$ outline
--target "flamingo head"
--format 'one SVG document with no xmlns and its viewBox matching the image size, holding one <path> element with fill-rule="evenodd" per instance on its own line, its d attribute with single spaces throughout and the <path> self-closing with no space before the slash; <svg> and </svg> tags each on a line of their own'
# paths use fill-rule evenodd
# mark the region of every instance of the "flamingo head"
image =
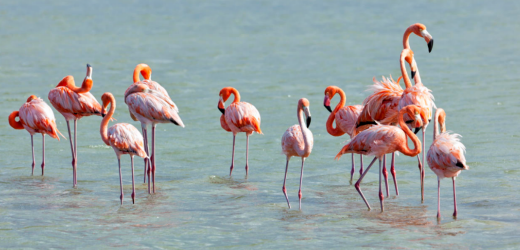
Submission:
<svg viewBox="0 0 520 250">
<path fill-rule="evenodd" d="M 431 52 L 433 48 L 433 44 L 434 42 L 433 38 L 428 32 L 426 29 L 426 26 L 420 23 L 415 23 L 417 24 L 412 25 L 412 29 L 413 33 L 420 37 L 424 38 L 427 44 L 429 52 Z"/>
<path fill-rule="evenodd" d="M 336 86 L 330 86 L 326 88 L 324 92 L 325 95 L 324 100 L 324 107 L 330 112 L 332 112 L 332 110 L 330 106 L 330 101 L 336 93 L 337 93 L 339 88 Z"/>
<path fill-rule="evenodd" d="M 311 116 L 309 108 L 310 104 L 307 98 L 301 98 L 298 102 L 298 109 L 300 109 L 301 108 L 304 112 L 306 119 L 306 123 L 307 129 L 310 125 L 311 121 Z"/>
<path fill-rule="evenodd" d="M 224 103 L 228 100 L 232 93 L 233 94 L 235 95 L 235 100 L 232 102 L 239 102 L 240 98 L 240 96 L 238 92 L 235 88 L 231 87 L 223 87 L 219 93 L 219 99 L 218 108 L 224 115 L 225 113 L 225 107 Z"/>
<path fill-rule="evenodd" d="M 403 49 L 402 54 L 403 57 L 404 55 L 404 60 L 410 65 L 411 71 L 411 75 L 412 79 L 413 79 L 417 71 L 417 64 L 414 58 L 414 52 L 410 49 Z"/>
<path fill-rule="evenodd" d="M 419 107 L 415 105 L 409 105 L 404 108 L 403 108 L 401 112 L 404 112 L 403 116 L 404 118 L 404 114 L 407 114 L 410 119 L 406 120 L 405 121 L 405 122 L 410 129 L 414 128 L 415 130 L 414 132 L 415 134 L 420 131 L 421 128 L 425 128 L 428 124 L 428 118 L 426 114 L 426 109 L 424 108 Z"/>
<path fill-rule="evenodd" d="M 34 95 L 30 95 L 32 96 L 29 96 L 26 102 L 30 102 L 35 99 L 36 99 L 38 98 Z"/>
</svg>

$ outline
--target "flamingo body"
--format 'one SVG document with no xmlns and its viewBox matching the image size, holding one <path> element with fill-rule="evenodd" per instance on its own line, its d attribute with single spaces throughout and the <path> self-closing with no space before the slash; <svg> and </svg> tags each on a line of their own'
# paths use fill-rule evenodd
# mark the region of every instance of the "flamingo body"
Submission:
<svg viewBox="0 0 520 250">
<path fill-rule="evenodd" d="M 74 119 L 80 119 L 85 116 L 97 115 L 100 116 L 102 115 L 102 111 L 101 106 L 90 92 L 82 93 L 77 93 L 66 87 L 60 86 L 53 89 L 49 92 L 48 97 L 51 103 L 57 111 L 61 113 L 65 118 L 67 122 Z"/>
<path fill-rule="evenodd" d="M 36 133 L 48 134 L 51 137 L 59 140 L 58 132 L 60 133 L 57 128 L 54 115 L 52 110 L 41 98 L 37 98 L 23 104 L 19 110 L 19 114 L 20 120 L 24 128 L 32 135 Z"/>
<path fill-rule="evenodd" d="M 340 109 L 336 112 L 335 117 L 336 125 L 343 131 L 348 134 L 351 138 L 355 135 L 354 131 L 356 127 L 356 122 L 362 111 L 364 106 L 362 105 L 353 105 L 349 106 L 346 106 Z"/>
<path fill-rule="evenodd" d="M 143 138 L 141 134 L 133 125 L 126 123 L 119 123 L 112 126 L 108 129 L 108 133 L 109 143 L 112 147 L 118 156 L 126 154 L 136 155 L 143 158 L 148 157 L 144 149 Z"/>
<path fill-rule="evenodd" d="M 262 134 L 260 127 L 261 119 L 260 115 L 258 111 L 252 104 L 245 102 L 233 102 L 226 108 L 225 117 L 226 122 L 230 130 L 235 134 L 240 132 L 244 132 L 249 135 L 255 132 Z"/>
<path fill-rule="evenodd" d="M 457 177 L 461 171 L 467 169 L 465 155 L 464 157 L 465 147 L 460 141 L 461 135 L 447 132 L 443 132 L 436 137 L 429 149 L 427 155 L 427 161 L 430 168 L 440 179 L 445 178 Z"/>
<path fill-rule="evenodd" d="M 282 152 L 288 157 L 292 157 L 294 156 L 299 157 L 303 157 L 307 158 L 310 154 L 312 150 L 313 146 L 313 137 L 312 132 L 308 131 L 309 132 L 304 140 L 302 131 L 300 125 L 297 124 L 292 126 L 287 129 L 283 135 L 281 144 L 282 148 Z M 307 139 L 308 146 L 306 149 L 305 140 Z"/>
</svg>

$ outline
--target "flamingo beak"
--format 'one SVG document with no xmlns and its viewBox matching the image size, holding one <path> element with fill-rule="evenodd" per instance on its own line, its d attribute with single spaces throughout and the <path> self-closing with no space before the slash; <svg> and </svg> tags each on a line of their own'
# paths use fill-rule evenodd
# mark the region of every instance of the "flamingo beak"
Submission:
<svg viewBox="0 0 520 250">
<path fill-rule="evenodd" d="M 306 118 L 306 125 L 308 129 L 311 123 L 311 116 L 309 108 L 304 106 L 303 108 Z"/>
<path fill-rule="evenodd" d="M 413 79 L 415 77 L 416 71 L 411 71 L 411 78 Z"/>
<path fill-rule="evenodd" d="M 325 94 L 324 102 L 324 106 L 328 111 L 332 113 L 332 111 L 330 105 L 330 99 L 327 94 L 326 96 Z"/>
<path fill-rule="evenodd" d="M 422 36 L 425 40 L 427 43 L 429 52 L 430 54 L 433 48 L 434 41 L 432 36 L 426 31 L 428 30 L 421 30 L 421 34 Z"/>
<path fill-rule="evenodd" d="M 225 108 L 224 103 L 222 97 L 220 97 L 219 100 L 218 104 L 218 108 L 223 115 L 225 115 Z"/>
</svg>

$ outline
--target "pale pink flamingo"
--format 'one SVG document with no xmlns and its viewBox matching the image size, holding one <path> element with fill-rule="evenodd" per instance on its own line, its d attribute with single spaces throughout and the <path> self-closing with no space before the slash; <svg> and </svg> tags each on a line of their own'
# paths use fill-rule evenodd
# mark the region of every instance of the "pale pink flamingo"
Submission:
<svg viewBox="0 0 520 250">
<path fill-rule="evenodd" d="M 326 124 L 326 128 L 328 133 L 333 136 L 341 136 L 347 133 L 351 139 L 354 135 L 354 131 L 356 127 L 356 122 L 360 114 L 363 109 L 363 105 L 357 105 L 345 106 L 346 100 L 345 94 L 343 90 L 336 86 L 330 86 L 325 89 L 324 105 L 327 110 L 332 113 L 328 117 Z M 335 93 L 340 95 L 340 102 L 336 106 L 334 110 L 331 109 L 330 104 L 330 100 L 334 97 Z M 352 158 L 351 177 L 350 182 L 352 182 L 353 176 L 355 171 L 355 167 L 354 154 L 351 154 Z M 363 158 L 360 154 L 360 169 L 359 171 L 361 175 L 363 171 Z M 336 129 L 333 125 L 334 121 L 336 121 Z"/>
<path fill-rule="evenodd" d="M 245 102 L 240 102 L 240 93 L 234 88 L 230 87 L 226 87 L 221 89 L 219 96 L 218 108 L 225 117 L 224 121 L 221 116 L 221 126 L 227 131 L 231 130 L 233 134 L 233 138 L 232 161 L 230 169 L 230 177 L 234 166 L 235 138 L 237 133 L 242 132 L 246 132 L 246 164 L 245 168 L 247 177 L 248 173 L 248 159 L 249 137 L 254 131 L 259 134 L 263 134 L 260 128 L 261 120 L 259 112 L 252 104 Z M 225 103 L 232 93 L 234 96 L 234 101 L 225 109 Z"/>
<path fill-rule="evenodd" d="M 9 125 L 15 129 L 25 129 L 31 134 L 32 164 L 32 176 L 34 173 L 35 161 L 33 137 L 35 133 L 42 133 L 42 162 L 41 166 L 42 170 L 42 176 L 44 175 L 45 161 L 45 134 L 47 134 L 53 138 L 60 140 L 59 135 L 63 136 L 57 128 L 53 111 L 43 100 L 33 95 L 31 95 L 18 111 L 13 111 L 9 117 Z M 19 121 L 16 121 L 15 117 L 19 117 Z"/>
<path fill-rule="evenodd" d="M 178 113 L 178 109 L 174 103 L 172 102 L 170 98 L 164 95 L 159 91 L 151 89 L 145 84 L 134 84 L 129 87 L 125 93 L 125 101 L 132 113 L 140 122 L 146 137 L 146 127 L 150 124 L 152 127 L 152 150 L 150 159 L 151 167 L 148 169 L 147 174 L 152 176 L 153 190 L 154 194 L 156 190 L 155 185 L 155 177 L 156 167 L 155 162 L 156 158 L 155 151 L 155 129 L 157 123 L 172 123 L 181 127 L 185 127 Z M 145 151 L 147 145 L 145 143 Z"/>
<path fill-rule="evenodd" d="M 121 155 L 125 154 L 129 154 L 131 158 L 132 178 L 132 195 L 131 195 L 133 203 L 135 203 L 135 192 L 134 169 L 133 159 L 134 155 L 150 160 L 149 159 L 144 149 L 143 141 L 143 137 L 133 125 L 125 123 L 118 123 L 108 128 L 108 124 L 114 113 L 116 106 L 115 100 L 112 94 L 106 91 L 101 98 L 105 110 L 110 103 L 111 105 L 107 115 L 103 119 L 100 126 L 100 131 L 101 137 L 105 144 L 111 146 L 114 150 L 118 159 L 120 183 L 120 189 L 121 193 L 120 197 L 121 205 L 123 204 L 123 190 L 121 166 L 120 161 Z M 150 182 L 148 186 L 150 190 Z"/>
<path fill-rule="evenodd" d="M 83 117 L 93 115 L 104 116 L 105 111 L 97 101 L 93 95 L 89 92 L 93 85 L 92 76 L 92 67 L 87 63 L 87 74 L 80 88 L 75 86 L 75 85 L 73 76 L 67 76 L 61 80 L 57 86 L 49 92 L 48 97 L 54 108 L 63 115 L 66 120 L 68 129 L 69 136 L 72 155 L 73 179 L 73 187 L 77 187 L 77 121 Z M 74 119 L 74 143 L 72 139 L 69 121 Z"/>
<path fill-rule="evenodd" d="M 464 155 L 465 151 L 465 146 L 460 141 L 461 135 L 457 134 L 446 132 L 445 119 L 446 114 L 443 109 L 437 108 L 435 115 L 433 141 L 428 151 L 427 156 L 427 161 L 430 168 L 438 177 L 438 209 L 437 218 L 441 219 L 440 210 L 440 180 L 446 177 L 451 177 L 453 184 L 454 211 L 453 216 L 457 217 L 457 208 L 455 183 L 456 177 L 460 174 L 461 170 L 467 170 L 470 168 L 466 164 L 466 160 Z M 441 133 L 439 134 L 438 124 L 440 127 Z"/>
<path fill-rule="evenodd" d="M 170 102 L 173 103 L 167 91 L 160 84 L 156 82 L 151 80 L 152 69 L 149 65 L 142 63 L 136 66 L 133 73 L 133 83 L 125 92 L 125 97 L 128 96 L 128 91 L 135 85 L 139 84 L 143 84 L 147 85 L 149 89 L 158 91 L 161 95 L 161 97 L 166 99 Z M 147 123 L 141 122 L 142 131 L 144 139 L 145 150 L 148 154 L 149 150 L 147 133 Z M 146 182 L 147 165 L 147 161 L 145 158 L 144 163 L 144 182 Z M 135 116 L 129 106 L 129 111 L 131 118 L 135 121 L 139 121 Z M 177 106 L 173 105 L 177 113 L 179 112 Z M 141 81 L 139 76 L 140 74 L 143 76 L 144 80 Z M 153 155 L 151 157 L 153 160 Z"/>
<path fill-rule="evenodd" d="M 420 126 L 426 115 L 424 109 L 411 105 L 402 109 L 399 113 L 399 124 L 401 128 L 395 126 L 385 125 L 375 125 L 361 132 L 352 139 L 348 144 L 343 147 L 337 155 L 336 159 L 340 158 L 342 154 L 353 153 L 368 155 L 374 155 L 375 157 L 356 183 L 355 187 L 370 210 L 370 206 L 363 194 L 360 188 L 360 183 L 377 158 L 379 161 L 379 197 L 381 205 L 381 211 L 385 211 L 383 203 L 384 199 L 381 187 L 381 161 L 384 155 L 398 151 L 408 156 L 417 156 L 421 151 L 421 144 L 418 138 L 406 125 L 403 116 L 407 114 L 412 117 L 415 127 Z M 413 150 L 409 148 L 407 136 L 411 138 L 415 148 Z"/>
<path fill-rule="evenodd" d="M 283 187 L 282 189 L 288 204 L 289 208 L 291 208 L 287 194 L 286 187 L 286 180 L 289 162 L 290 158 L 294 156 L 302 158 L 299 193 L 298 192 L 299 202 L 299 208 L 301 211 L 302 187 L 302 183 L 304 164 L 305 159 L 310 155 L 313 147 L 313 134 L 308 128 L 311 122 L 311 116 L 309 108 L 309 102 L 306 98 L 302 98 L 298 101 L 297 112 L 297 116 L 299 124 L 289 127 L 282 136 L 281 147 L 282 145 L 282 151 L 286 156 L 286 160 L 287 158 L 285 173 Z M 305 115 L 305 120 L 303 116 L 303 115 Z"/>
</svg>

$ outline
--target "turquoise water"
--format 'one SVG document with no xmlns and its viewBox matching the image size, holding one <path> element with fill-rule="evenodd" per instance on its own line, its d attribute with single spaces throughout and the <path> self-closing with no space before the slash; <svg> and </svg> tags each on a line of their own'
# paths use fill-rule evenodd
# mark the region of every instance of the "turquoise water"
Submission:
<svg viewBox="0 0 520 250">
<path fill-rule="evenodd" d="M 0 116 L 6 119 L 0 125 L 0 248 L 91 248 L 108 247 L 131 248 L 312 248 L 379 247 L 406 248 L 438 247 L 445 248 L 515 248 L 519 247 L 518 152 L 520 105 L 517 70 L 519 66 L 519 2 L 460 1 L 410 2 L 367 1 L 356 3 L 337 1 L 218 1 L 119 2 L 87 1 L 38 3 L 30 1 L 0 2 L 0 34 L 2 47 L 0 55 Z M 368 94 L 365 90 L 375 76 L 398 76 L 402 34 L 409 24 L 423 22 L 436 41 L 431 55 L 422 39 L 412 36 L 411 42 L 424 84 L 434 91 L 437 106 L 446 109 L 448 129 L 462 134 L 470 170 L 463 172 L 457 180 L 459 217 L 454 221 L 450 179 L 441 183 L 441 222 L 437 224 L 437 184 L 435 175 L 427 168 L 424 203 L 420 202 L 418 172 L 415 160 L 401 155 L 396 159 L 400 196 L 391 195 L 386 201 L 386 211 L 381 214 L 378 208 L 378 175 L 374 167 L 364 180 L 364 192 L 374 209 L 369 212 L 349 181 L 350 157 L 332 160 L 348 137 L 335 138 L 327 134 L 324 124 L 329 113 L 322 106 L 324 88 L 330 85 L 340 86 L 347 93 L 347 104 L 360 104 Z M 123 92 L 131 83 L 133 68 L 139 63 L 148 63 L 153 69 L 152 78 L 163 85 L 177 105 L 186 128 L 160 123 L 157 130 L 157 193 L 149 196 L 142 181 L 142 160 L 136 160 L 137 204 L 131 205 L 131 177 L 129 156 L 122 159 L 125 203 L 120 207 L 117 161 L 112 149 L 104 145 L 99 134 L 100 117 L 87 117 L 78 122 L 78 188 L 73 190 L 69 141 L 46 138 L 46 176 L 30 176 L 30 137 L 27 132 L 13 129 L 7 123 L 7 114 L 19 108 L 29 95 L 35 94 L 48 102 L 47 93 L 66 75 L 73 75 L 79 83 L 84 76 L 86 62 L 93 66 L 94 87 L 91 92 L 99 99 L 103 92 L 112 92 L 117 101 L 116 121 L 132 123 L 123 100 Z M 232 85 L 239 90 L 243 100 L 254 104 L 262 116 L 263 135 L 253 135 L 250 140 L 250 174 L 245 179 L 245 134 L 238 135 L 233 178 L 228 177 L 233 136 L 220 128 L 217 106 L 219 89 Z M 296 123 L 296 101 L 302 97 L 308 98 L 311 104 L 314 149 L 305 166 L 303 185 L 303 211 L 296 210 L 300 161 L 294 157 L 289 168 L 287 190 L 294 209 L 288 210 L 281 190 L 286 157 L 281 154 L 280 139 L 285 129 Z M 41 137 L 35 136 L 37 174 L 41 160 Z M 67 130 L 64 118 L 55 111 L 58 127 L 64 134 Z M 427 134 L 427 142 L 431 143 L 431 125 Z"/>
</svg>

